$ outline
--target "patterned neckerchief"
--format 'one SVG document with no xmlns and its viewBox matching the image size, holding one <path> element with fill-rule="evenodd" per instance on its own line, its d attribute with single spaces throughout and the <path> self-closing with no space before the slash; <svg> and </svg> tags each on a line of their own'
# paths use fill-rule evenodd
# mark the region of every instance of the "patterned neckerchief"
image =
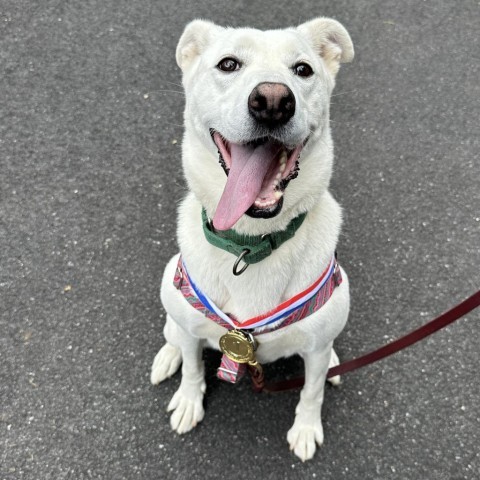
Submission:
<svg viewBox="0 0 480 480">
<path fill-rule="evenodd" d="M 271 332 L 292 324 L 309 316 L 318 310 L 328 301 L 336 287 L 342 283 L 342 276 L 338 265 L 334 257 L 320 277 L 307 289 L 282 303 L 274 309 L 262 315 L 257 316 L 240 323 L 232 316 L 222 312 L 208 296 L 199 290 L 189 275 L 180 255 L 173 281 L 174 286 L 181 292 L 190 305 L 205 316 L 219 325 L 229 330 L 235 329 L 248 331 L 255 336 Z M 236 369 L 232 369 L 231 361 L 226 359 L 224 354 L 221 365 L 228 364 L 230 368 L 222 370 L 221 366 L 218 373 L 219 378 L 235 383 L 245 370 L 241 365 L 235 365 Z M 230 375 L 225 375 L 226 370 Z"/>
</svg>

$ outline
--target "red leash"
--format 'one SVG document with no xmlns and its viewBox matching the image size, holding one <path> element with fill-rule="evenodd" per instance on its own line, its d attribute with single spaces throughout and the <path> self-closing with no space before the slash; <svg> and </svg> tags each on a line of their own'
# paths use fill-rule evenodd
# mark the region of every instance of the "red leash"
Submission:
<svg viewBox="0 0 480 480">
<path fill-rule="evenodd" d="M 412 345 L 454 322 L 476 308 L 480 305 L 480 290 L 467 299 L 428 323 L 402 337 L 367 354 L 334 367 L 330 368 L 327 374 L 327 378 L 346 373 L 378 361 Z M 300 377 L 289 380 L 267 384 L 263 387 L 263 391 L 270 393 L 283 391 L 302 387 L 304 383 L 304 378 Z"/>
</svg>

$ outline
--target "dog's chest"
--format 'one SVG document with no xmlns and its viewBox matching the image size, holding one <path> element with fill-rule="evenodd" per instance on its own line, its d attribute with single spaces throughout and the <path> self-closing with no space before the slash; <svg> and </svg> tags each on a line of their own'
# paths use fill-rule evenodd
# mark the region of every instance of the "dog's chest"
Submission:
<svg viewBox="0 0 480 480">
<path fill-rule="evenodd" d="M 232 315 L 240 321 L 267 312 L 271 310 L 285 300 L 285 293 L 288 289 L 288 281 L 280 277 L 269 277 L 256 273 L 254 267 L 248 276 L 244 272 L 245 278 L 226 279 L 224 286 L 227 294 L 222 300 L 222 310 Z"/>
<path fill-rule="evenodd" d="M 268 261 L 250 265 L 242 275 L 234 276 L 231 272 L 230 262 L 216 275 L 212 275 L 209 280 L 204 282 L 204 291 L 222 311 L 232 316 L 240 322 L 259 315 L 269 312 L 285 301 L 304 289 L 308 283 L 308 278 L 300 278 L 297 272 L 293 271 L 285 272 L 268 268 Z M 208 272 L 204 271 L 207 276 L 208 279 Z"/>
</svg>

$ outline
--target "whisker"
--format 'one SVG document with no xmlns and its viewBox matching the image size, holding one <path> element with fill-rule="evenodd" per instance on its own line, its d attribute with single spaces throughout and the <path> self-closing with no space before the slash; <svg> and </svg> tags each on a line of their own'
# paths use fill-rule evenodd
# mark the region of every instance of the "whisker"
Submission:
<svg viewBox="0 0 480 480">
<path fill-rule="evenodd" d="M 359 91 L 357 90 L 352 90 L 350 91 L 341 92 L 334 94 L 332 94 L 331 97 L 334 97 L 348 94 L 352 93 L 356 93 Z"/>
<path fill-rule="evenodd" d="M 186 94 L 182 91 L 173 90 L 165 89 L 158 89 L 160 90 L 155 90 L 147 92 L 148 94 L 163 93 L 175 93 L 183 95 L 185 95 Z"/>
<path fill-rule="evenodd" d="M 169 83 L 169 84 L 177 86 L 181 88 L 183 88 L 183 85 L 182 84 L 174 83 L 176 82 L 165 81 L 165 83 Z"/>
</svg>

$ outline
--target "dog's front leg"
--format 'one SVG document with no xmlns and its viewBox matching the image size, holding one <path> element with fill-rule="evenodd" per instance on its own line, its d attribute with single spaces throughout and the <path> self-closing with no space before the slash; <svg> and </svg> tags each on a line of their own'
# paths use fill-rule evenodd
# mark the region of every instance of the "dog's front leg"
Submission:
<svg viewBox="0 0 480 480">
<path fill-rule="evenodd" d="M 322 445 L 323 441 L 323 429 L 321 419 L 321 409 L 323 401 L 326 376 L 331 358 L 332 344 L 329 344 L 328 347 L 319 352 L 318 351 L 302 354 L 305 366 L 305 383 L 300 395 L 300 400 L 296 408 L 296 415 L 294 423 L 287 435 L 287 439 L 291 450 L 303 461 L 313 458 L 316 448 L 316 444 Z"/>
<path fill-rule="evenodd" d="M 204 417 L 203 399 L 206 388 L 204 376 L 204 366 L 202 358 L 203 343 L 201 339 L 193 337 L 184 329 L 171 319 L 168 319 L 164 333 L 168 343 L 180 349 L 182 357 L 182 377 L 180 387 L 173 396 L 168 406 L 167 411 L 173 411 L 170 421 L 171 426 L 173 430 L 180 434 L 186 433 L 196 426 Z"/>
</svg>

